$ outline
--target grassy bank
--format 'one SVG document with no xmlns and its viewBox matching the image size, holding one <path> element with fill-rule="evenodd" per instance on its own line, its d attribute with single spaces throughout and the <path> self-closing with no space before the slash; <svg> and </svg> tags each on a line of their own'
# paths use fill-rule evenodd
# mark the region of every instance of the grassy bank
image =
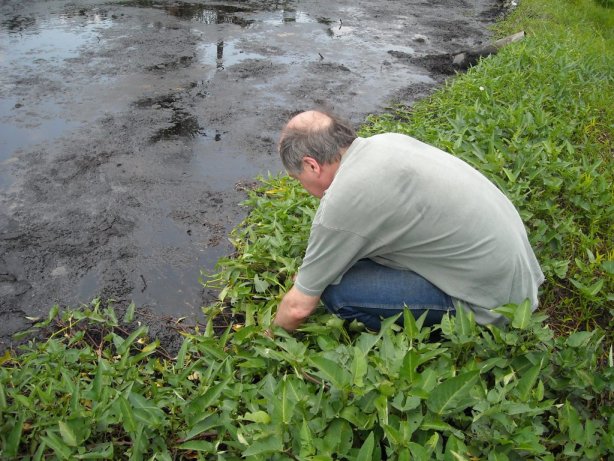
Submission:
<svg viewBox="0 0 614 461">
<path fill-rule="evenodd" d="M 385 131 L 404 132 L 441 147 L 470 162 L 503 189 L 519 208 L 547 277 L 539 313 L 530 318 L 527 305 L 502 310 L 512 321 L 508 330 L 479 326 L 464 314 L 442 321 L 440 341 L 428 341 L 432 331 L 407 314 L 402 329 L 386 321 L 380 334 L 370 334 L 326 314 L 319 314 L 294 337 L 280 333 L 274 340 L 263 334 L 280 298 L 297 270 L 317 203 L 287 177 L 265 179 L 246 201 L 252 211 L 243 226 L 232 232 L 237 257 L 221 260 L 216 280 L 222 302 L 207 309 L 210 319 L 206 329 L 188 334 L 176 357 L 166 358 L 142 326 L 127 334 L 135 316 L 131 310 L 120 320 L 111 306 L 96 301 L 86 310 L 52 314 L 40 328 L 53 327 L 51 337 L 0 357 L 0 458 L 9 459 L 398 460 L 430 460 L 607 459 L 614 451 L 614 358 L 611 347 L 612 261 L 612 153 L 614 113 L 614 12 L 589 1 L 523 0 L 513 15 L 497 27 L 500 35 L 525 29 L 528 38 L 485 60 L 412 108 L 399 107 L 369 119 L 362 129 L 363 136 Z M 235 315 L 226 317 L 229 303 Z"/>
<path fill-rule="evenodd" d="M 611 10 L 605 10 L 589 0 L 556 2 L 540 1 L 524 1 L 512 16 L 498 27 L 499 36 L 525 29 L 527 36 L 524 42 L 508 46 L 498 55 L 485 60 L 432 97 L 410 110 L 400 108 L 382 116 L 373 117 L 363 131 L 364 136 L 387 131 L 403 132 L 431 143 L 460 157 L 485 174 L 506 193 L 520 211 L 547 278 L 541 297 L 542 307 L 559 329 L 589 328 L 597 324 L 611 329 L 612 311 L 607 310 L 614 299 L 613 259 L 614 176 L 612 165 L 614 150 L 614 18 Z"/>
</svg>

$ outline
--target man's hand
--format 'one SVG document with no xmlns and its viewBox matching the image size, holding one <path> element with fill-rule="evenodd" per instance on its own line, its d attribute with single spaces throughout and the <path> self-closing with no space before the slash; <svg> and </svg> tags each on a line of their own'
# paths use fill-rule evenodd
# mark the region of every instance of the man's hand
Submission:
<svg viewBox="0 0 614 461">
<path fill-rule="evenodd" d="M 288 331 L 292 331 L 299 327 L 303 322 L 317 307 L 320 297 L 306 295 L 300 292 L 296 287 L 292 287 L 283 298 L 278 308 L 273 324 L 281 327 Z"/>
</svg>

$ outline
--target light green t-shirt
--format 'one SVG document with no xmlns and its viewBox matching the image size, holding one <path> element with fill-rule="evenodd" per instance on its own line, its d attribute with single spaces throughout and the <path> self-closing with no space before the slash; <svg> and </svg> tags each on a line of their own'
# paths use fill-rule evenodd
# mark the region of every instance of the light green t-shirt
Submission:
<svg viewBox="0 0 614 461">
<path fill-rule="evenodd" d="M 501 318 L 490 309 L 509 303 L 519 303 L 529 298 L 535 310 L 538 304 L 537 291 L 544 277 L 527 237 L 524 226 L 516 209 L 503 193 L 483 175 L 463 161 L 434 147 L 402 134 L 384 134 L 366 138 L 357 138 L 343 156 L 337 173 L 321 201 L 313 222 L 305 256 L 297 277 L 296 287 L 306 295 L 319 296 L 328 285 L 339 283 L 343 275 L 360 259 L 367 258 L 389 267 L 414 271 L 461 303 L 456 305 L 473 311 L 479 323 L 493 323 Z"/>
</svg>

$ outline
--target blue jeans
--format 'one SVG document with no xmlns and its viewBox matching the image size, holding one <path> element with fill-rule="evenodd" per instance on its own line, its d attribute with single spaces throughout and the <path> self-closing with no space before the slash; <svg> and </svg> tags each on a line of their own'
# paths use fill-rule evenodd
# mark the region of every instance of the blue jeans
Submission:
<svg viewBox="0 0 614 461">
<path fill-rule="evenodd" d="M 411 271 L 393 269 L 376 263 L 367 259 L 358 261 L 343 277 L 339 285 L 329 285 L 323 293 L 321 298 L 328 311 L 344 319 L 351 320 L 355 319 L 363 323 L 371 330 L 379 330 L 381 324 L 380 319 L 390 317 L 402 312 L 405 307 L 411 310 L 416 319 L 428 310 L 424 325 L 429 326 L 440 322 L 445 313 L 455 314 L 455 310 L 451 297 L 422 277 Z M 403 316 L 397 322 L 402 325 Z"/>
</svg>

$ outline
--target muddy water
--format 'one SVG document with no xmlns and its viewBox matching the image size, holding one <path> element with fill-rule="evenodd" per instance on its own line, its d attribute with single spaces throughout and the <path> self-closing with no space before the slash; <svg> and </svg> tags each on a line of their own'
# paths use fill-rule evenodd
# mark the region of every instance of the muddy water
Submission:
<svg viewBox="0 0 614 461">
<path fill-rule="evenodd" d="M 27 325 L 26 316 L 40 315 L 54 303 L 75 306 L 99 295 L 123 303 L 131 300 L 160 314 L 197 317 L 212 296 L 198 282 L 200 269 L 211 270 L 218 258 L 231 252 L 226 236 L 245 214 L 238 204 L 244 197 L 243 188 L 257 175 L 281 170 L 274 148 L 278 130 L 291 113 L 316 106 L 327 106 L 359 124 L 367 113 L 380 111 L 393 101 L 410 104 L 442 82 L 449 72 L 436 57 L 488 42 L 488 26 L 499 12 L 498 0 L 305 1 L 166 2 L 162 0 L 95 1 L 5 0 L 0 5 L 0 323 L 3 335 Z"/>
</svg>

